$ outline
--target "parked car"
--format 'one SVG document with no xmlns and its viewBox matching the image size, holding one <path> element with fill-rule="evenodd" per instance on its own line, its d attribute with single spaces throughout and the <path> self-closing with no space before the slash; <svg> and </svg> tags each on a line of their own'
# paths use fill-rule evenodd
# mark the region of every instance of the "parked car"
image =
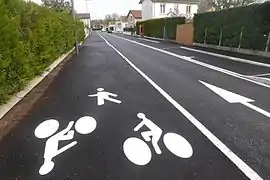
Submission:
<svg viewBox="0 0 270 180">
<path fill-rule="evenodd" d="M 110 33 L 114 32 L 113 31 L 113 27 L 109 27 L 108 29 L 107 27 L 107 32 Z"/>
</svg>

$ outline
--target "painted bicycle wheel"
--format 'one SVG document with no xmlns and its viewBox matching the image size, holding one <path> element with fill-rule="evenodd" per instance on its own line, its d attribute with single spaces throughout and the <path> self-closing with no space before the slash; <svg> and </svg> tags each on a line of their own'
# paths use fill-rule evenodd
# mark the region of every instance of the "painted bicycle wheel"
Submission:
<svg viewBox="0 0 270 180">
<path fill-rule="evenodd" d="M 97 122 L 93 117 L 87 116 L 83 116 L 85 117 L 82 117 L 78 120 L 76 121 L 75 126 L 76 131 L 81 134 L 88 134 L 92 132 L 96 129 L 97 123 Z"/>
<path fill-rule="evenodd" d="M 131 162 L 137 165 L 142 165 L 140 166 L 147 165 L 151 160 L 152 156 L 151 151 L 147 144 L 142 140 L 138 138 L 134 137 L 131 137 L 126 140 L 123 145 L 123 149 L 126 156 Z"/>
<path fill-rule="evenodd" d="M 190 144 L 185 138 L 180 135 L 173 133 L 168 133 L 164 135 L 163 140 L 165 145 L 168 149 L 170 152 L 179 157 L 184 158 L 190 158 L 192 156 L 193 152 L 192 146 Z"/>
</svg>

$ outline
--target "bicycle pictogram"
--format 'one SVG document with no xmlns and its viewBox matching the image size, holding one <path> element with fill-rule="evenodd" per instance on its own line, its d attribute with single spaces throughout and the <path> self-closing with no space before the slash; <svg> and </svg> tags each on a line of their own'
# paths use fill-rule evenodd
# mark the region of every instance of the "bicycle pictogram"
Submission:
<svg viewBox="0 0 270 180">
<path fill-rule="evenodd" d="M 137 117 L 142 120 L 134 129 L 135 132 L 139 131 L 144 125 L 149 129 L 149 131 L 141 132 L 141 136 L 145 141 L 144 141 L 136 137 L 131 137 L 126 139 L 123 145 L 123 149 L 126 156 L 131 162 L 137 165 L 145 165 L 150 162 L 152 158 L 152 154 L 150 149 L 146 142 L 150 142 L 151 140 L 154 149 L 157 154 L 163 154 L 158 144 L 158 142 L 162 135 L 162 129 L 160 128 L 153 122 L 149 119 L 142 113 L 137 113 Z M 182 158 L 189 158 L 192 156 L 193 152 L 192 146 L 190 144 L 184 137 L 175 133 L 166 133 L 163 137 L 163 141 L 168 150 L 175 155 Z"/>
</svg>

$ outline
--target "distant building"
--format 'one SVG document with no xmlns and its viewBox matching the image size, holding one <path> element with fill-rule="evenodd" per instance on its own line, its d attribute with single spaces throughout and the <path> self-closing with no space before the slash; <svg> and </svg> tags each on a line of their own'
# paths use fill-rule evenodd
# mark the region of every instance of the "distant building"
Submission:
<svg viewBox="0 0 270 180">
<path fill-rule="evenodd" d="M 198 5 L 200 0 L 140 0 L 139 4 L 142 4 L 142 20 L 150 19 L 155 18 L 159 18 L 175 16 L 183 16 L 189 19 L 193 18 L 194 14 L 197 13 L 198 9 Z"/>
<path fill-rule="evenodd" d="M 127 17 L 126 15 L 127 21 L 127 25 L 128 27 L 132 27 L 136 26 L 136 22 L 142 20 L 142 11 L 140 10 L 130 10 L 128 13 Z"/>
<path fill-rule="evenodd" d="M 118 32 L 122 33 L 123 32 L 125 27 L 128 27 L 128 23 L 127 18 L 126 16 L 120 16 L 119 20 L 117 22 L 116 20 L 115 27 L 115 31 Z"/>
</svg>

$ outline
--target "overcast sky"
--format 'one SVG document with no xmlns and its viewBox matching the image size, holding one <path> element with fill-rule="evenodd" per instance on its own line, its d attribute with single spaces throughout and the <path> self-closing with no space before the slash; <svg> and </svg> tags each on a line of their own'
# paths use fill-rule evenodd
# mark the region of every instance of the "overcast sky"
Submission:
<svg viewBox="0 0 270 180">
<path fill-rule="evenodd" d="M 87 9 L 88 7 L 88 12 L 90 11 L 92 20 L 93 19 L 102 19 L 104 18 L 106 14 L 116 13 L 122 15 L 127 15 L 128 11 L 131 9 L 141 9 L 141 5 L 137 4 L 139 3 L 139 0 L 93 0 L 86 3 L 88 4 Z M 74 0 L 75 4 L 75 9 L 76 7 L 77 12 L 86 12 L 86 4 L 85 0 Z M 39 3 L 42 1 L 40 0 L 31 0 Z"/>
</svg>

